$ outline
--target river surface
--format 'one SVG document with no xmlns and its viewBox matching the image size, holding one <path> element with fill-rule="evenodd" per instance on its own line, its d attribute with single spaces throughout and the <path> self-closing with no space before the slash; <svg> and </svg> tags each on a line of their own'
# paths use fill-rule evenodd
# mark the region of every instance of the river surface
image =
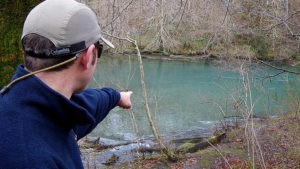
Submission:
<svg viewBox="0 0 300 169">
<path fill-rule="evenodd" d="M 154 122 L 160 134 L 164 137 L 187 137 L 192 136 L 194 132 L 199 136 L 205 137 L 209 129 L 220 120 L 223 120 L 223 113 L 227 116 L 236 115 L 240 116 L 245 108 L 241 105 L 239 109 L 236 103 L 242 100 L 246 97 L 243 85 L 243 79 L 239 72 L 239 66 L 226 66 L 223 64 L 204 61 L 197 63 L 173 61 L 149 60 L 143 59 L 145 75 L 145 80 L 150 108 Z M 123 55 L 124 56 L 113 57 L 103 56 L 99 61 L 93 78 L 88 87 L 97 88 L 107 86 L 120 90 L 132 90 L 134 94 L 132 98 L 133 108 L 134 113 L 141 137 L 145 139 L 149 139 L 153 138 L 146 116 L 142 94 L 138 61 L 133 56 Z M 254 105 L 253 113 L 260 116 L 275 115 L 288 112 L 287 108 L 283 106 L 287 99 L 287 90 L 294 87 L 299 93 L 299 82 L 296 76 L 289 74 L 282 74 L 271 79 L 262 79 L 262 77 L 280 72 L 276 70 L 267 70 L 263 65 L 254 65 L 249 72 L 249 77 L 252 102 Z M 92 137 L 99 137 L 107 144 L 114 143 L 114 141 L 134 141 L 137 137 L 129 110 L 123 110 L 116 107 L 97 127 L 90 135 Z M 249 92 L 248 93 L 248 104 L 251 104 Z"/>
</svg>

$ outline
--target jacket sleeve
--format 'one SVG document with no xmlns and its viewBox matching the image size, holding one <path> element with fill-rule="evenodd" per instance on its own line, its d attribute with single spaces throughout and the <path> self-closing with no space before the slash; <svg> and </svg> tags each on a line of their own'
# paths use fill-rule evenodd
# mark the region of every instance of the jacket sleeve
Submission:
<svg viewBox="0 0 300 169">
<path fill-rule="evenodd" d="M 80 94 L 76 94 L 72 96 L 71 100 L 75 102 L 86 109 L 95 119 L 95 123 L 87 125 L 79 125 L 74 127 L 74 131 L 77 136 L 78 140 L 86 135 L 92 131 L 97 125 L 99 123 L 106 117 L 110 110 L 114 108 L 118 103 L 120 99 L 120 93 L 110 88 L 104 88 L 100 89 L 87 89 L 81 93 Z"/>
</svg>

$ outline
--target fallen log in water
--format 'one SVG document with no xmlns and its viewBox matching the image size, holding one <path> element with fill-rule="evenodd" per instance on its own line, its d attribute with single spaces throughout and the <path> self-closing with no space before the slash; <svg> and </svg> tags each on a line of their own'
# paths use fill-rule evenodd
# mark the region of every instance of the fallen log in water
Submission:
<svg viewBox="0 0 300 169">
<path fill-rule="evenodd" d="M 102 144 L 99 142 L 99 138 L 96 139 L 91 141 L 89 140 L 84 140 L 79 143 L 79 148 L 82 149 L 89 149 L 91 148 L 95 150 L 96 151 L 101 151 L 107 149 L 115 148 L 116 147 L 123 146 L 131 144 L 137 144 L 137 142 L 136 141 L 132 141 L 116 144 L 112 145 L 108 145 Z"/>
<path fill-rule="evenodd" d="M 226 138 L 226 133 L 222 133 L 222 134 L 208 138 L 207 141 L 204 141 L 199 143 L 193 144 L 195 143 L 186 143 L 182 145 L 177 148 L 176 149 L 177 152 L 184 153 L 193 153 L 199 150 L 204 149 L 211 145 L 211 144 L 215 144 L 218 143 L 225 138 Z"/>
<path fill-rule="evenodd" d="M 225 137 L 226 139 L 226 133 L 222 133 L 217 136 L 213 136 L 207 139 L 206 141 L 202 138 L 195 138 L 191 139 L 185 143 L 180 146 L 173 149 L 174 152 L 177 153 L 193 153 L 199 150 L 201 150 L 206 148 L 212 144 L 215 144 L 221 142 Z M 158 147 L 141 147 L 138 152 L 147 153 L 159 152 L 162 150 Z M 182 142 L 183 139 L 179 139 L 181 140 L 173 140 L 171 141 L 175 143 L 178 142 Z M 135 149 L 131 151 L 138 151 Z M 198 141 L 200 142 L 195 142 Z M 185 140 L 187 140 L 186 138 Z"/>
</svg>

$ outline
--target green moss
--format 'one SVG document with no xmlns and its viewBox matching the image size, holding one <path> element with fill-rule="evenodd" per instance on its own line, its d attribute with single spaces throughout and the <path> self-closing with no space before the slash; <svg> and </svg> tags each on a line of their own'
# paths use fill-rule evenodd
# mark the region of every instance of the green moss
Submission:
<svg viewBox="0 0 300 169">
<path fill-rule="evenodd" d="M 181 151 L 185 152 L 191 148 L 192 148 L 196 145 L 192 143 L 186 143 L 184 144 L 183 144 L 177 148 L 177 151 Z"/>
<path fill-rule="evenodd" d="M 110 158 L 106 160 L 106 163 L 110 165 L 115 163 L 118 158 L 114 153 Z"/>
<path fill-rule="evenodd" d="M 211 148 L 203 150 L 197 152 L 197 155 L 200 155 L 201 159 L 200 162 L 201 166 L 205 168 L 206 167 L 210 167 L 217 158 L 221 157 L 221 155 L 220 153 Z M 240 148 L 236 147 L 232 147 L 234 148 L 227 148 L 223 150 L 220 150 L 221 153 L 226 156 L 227 155 L 233 155 L 237 156 L 242 159 L 245 158 L 246 160 L 246 154 L 244 150 Z"/>
<path fill-rule="evenodd" d="M 263 36 L 260 36 L 256 37 L 256 38 L 252 40 L 251 44 L 256 50 L 258 54 L 258 58 L 266 60 L 273 58 L 270 55 L 269 57 L 268 45 L 269 47 L 267 40 L 267 38 Z"/>
<path fill-rule="evenodd" d="M 197 48 L 202 48 L 206 47 L 207 43 L 208 43 L 208 39 L 197 39 L 193 41 L 192 40 L 192 45 L 196 47 Z"/>
<path fill-rule="evenodd" d="M 250 56 L 252 57 L 255 56 L 260 59 L 267 60 L 273 59 L 274 57 L 272 54 L 272 53 L 269 48 L 270 44 L 269 39 L 270 38 L 265 35 L 261 34 L 254 34 L 256 35 L 250 34 L 238 34 L 240 35 L 236 35 L 234 41 L 233 39 L 234 44 L 242 47 L 238 47 L 240 51 L 241 50 L 244 50 L 250 52 Z"/>
<path fill-rule="evenodd" d="M 250 45 L 246 44 L 236 44 L 238 45 L 234 45 L 234 46 L 229 48 L 228 50 L 228 54 L 233 57 L 235 58 L 239 58 L 241 57 L 251 59 L 255 57 L 256 56 L 256 52 Z"/>
<path fill-rule="evenodd" d="M 221 152 L 228 155 L 233 155 L 237 156 L 242 157 L 245 155 L 245 150 L 242 149 L 237 147 L 232 148 L 226 149 L 222 151 Z"/>
<path fill-rule="evenodd" d="M 295 63 L 291 66 L 300 67 L 300 61 Z"/>
<path fill-rule="evenodd" d="M 217 136 L 213 136 L 209 138 L 208 141 L 213 144 L 217 142 Z"/>
<path fill-rule="evenodd" d="M 227 133 L 227 138 L 230 139 L 231 139 L 241 134 L 242 132 L 242 130 L 240 129 L 235 129 Z"/>
<path fill-rule="evenodd" d="M 153 154 L 152 155 L 148 155 L 144 157 L 144 159 L 149 160 L 165 159 L 167 159 L 166 155 L 162 154 L 161 155 Z"/>
<path fill-rule="evenodd" d="M 200 161 L 200 165 L 204 168 L 206 167 L 210 167 L 213 163 L 215 159 L 221 156 L 219 153 L 214 150 L 210 149 L 207 149 L 199 151 L 198 150 L 197 154 L 200 155 L 201 159 Z"/>
</svg>

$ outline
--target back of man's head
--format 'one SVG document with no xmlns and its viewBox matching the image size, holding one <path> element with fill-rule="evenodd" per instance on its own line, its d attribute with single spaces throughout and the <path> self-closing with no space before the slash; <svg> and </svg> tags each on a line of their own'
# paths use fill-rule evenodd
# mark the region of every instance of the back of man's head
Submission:
<svg viewBox="0 0 300 169">
<path fill-rule="evenodd" d="M 33 34 L 29 34 L 24 37 L 23 36 L 22 42 L 23 48 L 25 52 L 24 60 L 24 64 L 27 69 L 32 72 L 40 70 L 60 63 L 69 59 L 75 56 L 74 54 L 72 55 L 66 55 L 62 57 L 56 57 L 50 58 L 52 57 L 47 57 L 55 46 L 49 39 L 44 37 L 37 34 L 31 33 Z M 67 68 L 75 62 L 73 61 L 72 61 L 68 63 L 60 66 L 50 70 L 53 71 L 59 71 Z"/>
<path fill-rule="evenodd" d="M 98 24 L 96 15 L 90 8 L 83 4 L 79 3 L 74 0 L 46 0 L 34 8 L 28 15 L 25 21 L 21 38 L 25 55 L 25 67 L 31 71 L 39 70 L 53 65 L 69 59 L 77 55 L 88 48 L 91 45 L 99 41 L 100 39 L 109 46 L 113 48 L 114 46 L 108 41 L 101 36 L 100 28 Z M 63 66 L 53 70 L 60 70 L 66 68 L 73 63 L 71 62 Z"/>
</svg>

